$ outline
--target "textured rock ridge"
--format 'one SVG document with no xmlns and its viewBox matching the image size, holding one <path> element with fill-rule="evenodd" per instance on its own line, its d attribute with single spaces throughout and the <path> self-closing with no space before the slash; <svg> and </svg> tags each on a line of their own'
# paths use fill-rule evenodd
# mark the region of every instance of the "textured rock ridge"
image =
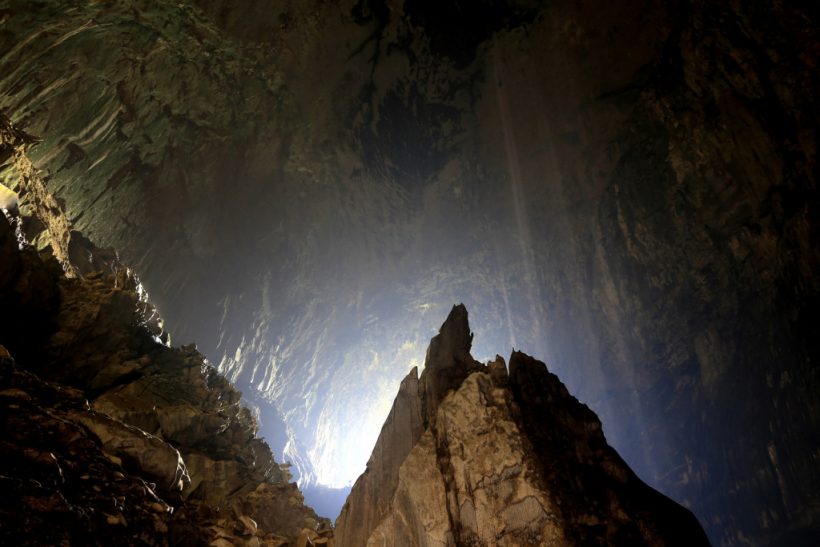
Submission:
<svg viewBox="0 0 820 547">
<path fill-rule="evenodd" d="M 549 372 L 545 364 L 514 350 L 509 363 L 509 386 L 518 410 L 519 425 L 540 462 L 539 477 L 543 488 L 549 492 L 584 492 L 581 496 L 566 496 L 557 504 L 567 537 L 572 544 L 591 545 L 619 544 L 634 545 L 645 543 L 688 545 L 701 545 L 707 543 L 700 526 L 692 514 L 641 481 L 607 443 L 597 416 L 586 406 L 577 401 L 555 375 Z M 566 454 L 576 454 L 576 458 L 567 458 Z M 647 530 L 652 540 L 647 542 Z M 612 492 L 622 494 L 613 498 Z"/>
<path fill-rule="evenodd" d="M 0 219 L 0 454 L 4 463 L 0 478 L 4 494 L 0 506 L 0 543 L 11 545 L 290 545 L 313 538 L 315 544 L 329 543 L 329 524 L 305 506 L 301 495 L 274 460 L 267 444 L 256 436 L 256 423 L 249 410 L 240 404 L 241 395 L 191 346 L 176 349 L 166 346 L 151 316 L 153 309 L 142 300 L 136 279 L 127 269 L 68 278 L 50 250 L 39 251 L 23 242 L 3 215 Z"/>
<path fill-rule="evenodd" d="M 46 187 L 46 183 L 30 159 L 28 153 L 28 148 L 38 140 L 16 128 L 4 114 L 0 112 L 0 172 L 3 186 L 10 187 L 24 202 L 21 212 L 17 207 L 13 212 L 22 213 L 21 229 L 28 239 L 41 251 L 48 250 L 60 263 L 69 275 L 76 274 L 76 268 L 71 264 L 70 255 L 71 230 L 62 206 Z"/>
<path fill-rule="evenodd" d="M 342 544 L 353 545 L 367 536 L 391 510 L 392 501 L 395 491 L 399 484 L 400 467 L 416 444 L 424 431 L 422 418 L 417 369 L 414 367 L 401 383 L 396 399 L 382 429 L 364 473 L 357 481 L 347 499 L 344 507 L 346 517 L 336 529 L 336 536 L 346 538 Z"/>
<path fill-rule="evenodd" d="M 465 378 L 481 365 L 470 356 L 473 335 L 469 328 L 467 309 L 463 304 L 455 305 L 438 333 L 431 341 L 427 351 L 424 370 L 419 380 L 419 391 L 422 398 L 423 415 L 426 427 L 434 424 L 437 408 L 448 392 L 459 387 Z"/>
<path fill-rule="evenodd" d="M 336 530 L 337 540 L 347 545 L 360 545 L 365 540 L 391 510 L 392 500 L 398 487 L 401 466 L 430 424 L 435 422 L 435 415 L 439 404 L 449 391 L 458 387 L 468 375 L 469 371 L 480 366 L 470 355 L 472 336 L 469 327 L 466 308 L 462 305 L 454 306 L 438 335 L 431 340 L 426 357 L 424 370 L 420 379 L 415 366 L 402 381 L 396 398 L 379 436 L 364 473 L 357 481 L 346 502 Z M 397 535 L 392 541 L 401 541 Z"/>
<path fill-rule="evenodd" d="M 436 337 L 431 340 L 423 372 L 417 383 L 415 368 L 403 382 L 364 474 L 357 480 L 336 524 L 336 542 L 342 546 L 387 545 L 403 546 L 496 545 L 709 545 L 706 535 L 691 512 L 644 484 L 605 441 L 600 422 L 591 410 L 571 396 L 563 384 L 540 362 L 515 350 L 510 359 L 510 375 L 501 356 L 486 366 L 476 362 L 469 354 L 472 338 L 464 305 L 455 306 Z M 396 439 L 414 439 L 409 450 L 406 442 L 396 451 L 384 450 Z M 406 417 L 418 415 L 418 408 L 424 408 L 422 428 Z"/>
</svg>

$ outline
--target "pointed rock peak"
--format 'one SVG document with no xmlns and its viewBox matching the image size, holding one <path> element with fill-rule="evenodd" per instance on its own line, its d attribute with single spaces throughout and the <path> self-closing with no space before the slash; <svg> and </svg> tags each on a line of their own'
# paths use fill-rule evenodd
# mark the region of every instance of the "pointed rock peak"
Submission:
<svg viewBox="0 0 820 547">
<path fill-rule="evenodd" d="M 510 376 L 515 378 L 532 376 L 541 377 L 551 374 L 546 364 L 520 351 L 513 349 L 509 361 L 509 368 Z"/>
<path fill-rule="evenodd" d="M 399 391 L 400 393 L 405 392 L 412 389 L 414 393 L 414 397 L 417 393 L 418 379 L 418 367 L 414 366 L 406 376 L 401 380 Z"/>
<path fill-rule="evenodd" d="M 441 337 L 447 339 L 450 343 L 451 347 L 456 348 L 463 349 L 468 352 L 471 347 L 473 335 L 470 331 L 467 308 L 462 304 L 456 304 L 452 309 L 439 331 Z"/>
<path fill-rule="evenodd" d="M 416 384 L 414 370 L 406 377 L 364 472 L 352 489 L 336 527 L 336 546 L 345 547 L 368 545 L 485 545 L 490 537 L 495 545 L 657 545 L 706 546 L 709 542 L 692 514 L 641 482 L 606 442 L 598 416 L 568 393 L 556 375 L 548 371 L 545 364 L 519 351 L 511 352 L 509 377 L 503 357 L 497 356 L 485 366 L 469 357 L 471 338 L 465 307 L 457 305 L 431 342 L 424 371 Z M 412 391 L 414 383 L 419 390 L 415 398 Z"/>
<path fill-rule="evenodd" d="M 513 350 L 509 362 L 509 379 L 514 392 L 518 396 L 522 394 L 532 394 L 535 398 L 548 393 L 563 397 L 570 397 L 569 393 L 563 383 L 552 373 L 548 369 L 546 364 L 520 351 Z"/>
<path fill-rule="evenodd" d="M 420 379 L 420 391 L 423 396 L 423 403 L 425 423 L 429 424 L 434 417 L 439 404 L 449 391 L 457 389 L 470 373 L 481 368 L 481 364 L 475 361 L 470 354 L 473 336 L 470 331 L 467 309 L 462 303 L 454 306 L 440 329 L 439 334 L 432 339 L 428 348 L 425 361 L 425 367 Z"/>
<path fill-rule="evenodd" d="M 425 361 L 425 371 L 433 367 L 450 365 L 453 358 L 458 361 L 473 365 L 473 360 L 469 353 L 471 348 L 473 335 L 470 331 L 467 309 L 462 303 L 454 306 L 439 330 L 439 334 L 432 339 L 429 345 Z"/>
</svg>

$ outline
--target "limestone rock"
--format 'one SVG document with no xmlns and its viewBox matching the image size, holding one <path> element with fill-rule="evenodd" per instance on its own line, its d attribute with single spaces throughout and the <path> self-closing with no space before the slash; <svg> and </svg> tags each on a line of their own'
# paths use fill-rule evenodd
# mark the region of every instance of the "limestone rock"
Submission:
<svg viewBox="0 0 820 547">
<path fill-rule="evenodd" d="M 438 335 L 431 340 L 425 360 L 425 367 L 419 382 L 425 426 L 433 422 L 439 404 L 447 392 L 460 386 L 465 377 L 478 365 L 470 354 L 472 339 L 467 317 L 467 311 L 463 304 L 453 307 L 448 317 L 442 326 Z"/>
<path fill-rule="evenodd" d="M 318 518 L 315 513 L 305 507 L 302 495 L 295 484 L 291 483 L 281 484 L 266 483 L 259 483 L 254 490 L 241 498 L 237 502 L 242 510 L 243 514 L 252 515 L 261 530 L 272 530 L 292 540 L 300 535 L 302 530 L 306 528 L 313 530 L 320 526 L 328 527 L 328 520 Z"/>
<path fill-rule="evenodd" d="M 456 306 L 431 344 L 419 385 L 426 384 L 412 400 L 407 381 L 415 378 L 415 370 L 403 383 L 390 415 L 396 416 L 418 407 L 427 409 L 428 420 L 402 460 L 378 447 L 403 430 L 388 418 L 364 474 L 356 482 L 336 524 L 336 540 L 339 546 L 426 546 L 484 545 L 515 546 L 544 545 L 710 545 L 701 527 L 689 511 L 641 482 L 606 442 L 596 415 L 574 398 L 544 364 L 516 351 L 511 357 L 509 377 L 501 357 L 486 366 L 476 363 L 469 354 L 471 336 L 464 306 Z"/>
<path fill-rule="evenodd" d="M 132 474 L 125 470 L 99 441 L 76 417 L 88 412 L 83 394 L 75 390 L 48 383 L 21 369 L 10 357 L 0 358 L 0 430 L 0 458 L 4 462 L 0 478 L 0 543 L 5 545 L 118 544 L 168 545 L 168 534 L 173 518 L 173 508 L 157 496 L 151 485 L 138 474 Z"/>
<path fill-rule="evenodd" d="M 62 205 L 47 188 L 45 181 L 41 176 L 29 157 L 28 148 L 38 140 L 15 127 L 4 114 L 0 112 L 0 171 L 4 171 L 9 163 L 14 173 L 14 179 L 2 181 L 15 187 L 15 194 L 24 199 L 24 207 L 26 214 L 22 220 L 21 226 L 26 238 L 36 244 L 37 248 L 56 258 L 68 274 L 75 275 L 77 271 L 70 258 L 71 228 Z M 14 212 L 19 214 L 20 210 L 15 202 Z"/>
<path fill-rule="evenodd" d="M 142 476 L 157 483 L 162 492 L 182 492 L 191 482 L 184 463 L 178 451 L 160 439 L 140 430 L 94 412 L 84 412 L 82 413 L 72 413 L 69 417 L 76 423 L 82 424 L 97 439 L 107 452 L 114 456 L 125 465 L 135 467 Z"/>
<path fill-rule="evenodd" d="M 383 426 L 364 473 L 356 482 L 342 510 L 343 517 L 337 520 L 337 540 L 340 545 L 362 544 L 390 509 L 391 501 L 398 486 L 398 477 L 402 463 L 418 441 L 425 429 L 434 423 L 438 405 L 448 392 L 458 387 L 471 370 L 479 368 L 479 364 L 473 360 L 469 352 L 472 340 L 465 306 L 459 305 L 453 307 L 437 336 L 432 339 L 425 360 L 425 367 L 420 379 L 415 368 L 403 380 L 390 412 Z"/>
<path fill-rule="evenodd" d="M 193 346 L 173 350 L 163 343 L 145 315 L 152 312 L 141 294 L 137 278 L 125 269 L 67 277 L 54 258 L 19 245 L 6 218 L 0 217 L 0 264 L 0 381 L 0 455 L 8 464 L 0 474 L 5 493 L 0 509 L 0 542 L 18 545 L 71 544 L 224 545 L 289 545 L 306 527 L 315 530 L 323 521 L 306 505 L 295 484 L 288 484 L 265 442 L 256 437 L 256 424 L 249 410 L 240 404 L 241 395 L 213 369 Z"/>
<path fill-rule="evenodd" d="M 347 515 L 344 520 L 337 521 L 336 537 L 341 545 L 360 543 L 390 510 L 391 500 L 399 483 L 400 467 L 416 444 L 424 430 L 422 418 L 421 401 L 417 369 L 414 367 L 402 381 L 395 401 L 382 429 L 367 465 L 365 473 L 360 476 L 347 498 L 343 508 L 343 514 Z"/>
<path fill-rule="evenodd" d="M 372 515 L 379 518 L 368 528 L 356 528 L 355 514 L 367 513 L 368 507 L 355 507 L 357 490 L 355 485 L 336 524 L 336 537 L 339 545 L 354 545 L 358 540 L 363 545 L 445 546 L 454 544 L 454 539 L 447 511 L 447 493 L 444 479 L 441 474 L 436 460 L 436 444 L 431 431 L 425 431 L 399 467 L 397 484 L 392 490 L 392 497 L 388 500 L 380 514 Z"/>
</svg>

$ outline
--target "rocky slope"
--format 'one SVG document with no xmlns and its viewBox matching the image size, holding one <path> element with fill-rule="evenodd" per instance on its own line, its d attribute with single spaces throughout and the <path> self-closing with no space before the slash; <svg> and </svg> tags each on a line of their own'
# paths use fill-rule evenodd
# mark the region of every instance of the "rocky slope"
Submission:
<svg viewBox="0 0 820 547">
<path fill-rule="evenodd" d="M 0 222 L 0 452 L 4 464 L 0 474 L 3 494 L 0 504 L 0 544 L 19 545 L 294 545 L 319 536 L 319 527 L 329 525 L 303 504 L 302 496 L 274 461 L 268 446 L 256 436 L 256 424 L 248 409 L 240 405 L 240 395 L 192 346 L 174 350 L 162 343 L 163 333 L 152 319 L 153 308 L 143 300 L 138 282 L 129 270 L 109 263 L 113 271 L 69 278 L 49 251 L 40 253 L 24 243 L 3 215 Z"/>
<path fill-rule="evenodd" d="M 649 483 L 693 508 L 715 543 L 729 546 L 819 542 L 820 518 L 818 337 L 820 272 L 816 174 L 818 21 L 811 4 L 794 0 L 749 2 L 622 0 L 429 3 L 410 0 L 283 1 L 73 2 L 0 1 L 0 107 L 22 131 L 39 138 L 20 161 L 5 162 L 0 178 L 14 187 L 30 166 L 83 233 L 117 250 L 139 271 L 176 335 L 199 346 L 261 408 L 266 435 L 308 476 L 336 485 L 356 476 L 387 412 L 396 384 L 426 341 L 425 328 L 444 311 L 440 302 L 469 301 L 482 359 L 494 348 L 512 345 L 542 357 L 601 416 L 610 442 Z"/>
<path fill-rule="evenodd" d="M 510 358 L 509 373 L 501 356 L 485 366 L 473 360 L 469 353 L 472 341 L 465 307 L 455 306 L 428 349 L 423 373 L 419 377 L 415 368 L 405 378 L 363 475 L 357 480 L 337 522 L 337 544 L 342 546 L 389 545 L 402 546 L 497 545 L 508 546 L 543 545 L 710 545 L 694 515 L 640 481 L 605 440 L 598 417 L 569 394 L 563 384 L 540 362 L 515 350 Z"/>
</svg>

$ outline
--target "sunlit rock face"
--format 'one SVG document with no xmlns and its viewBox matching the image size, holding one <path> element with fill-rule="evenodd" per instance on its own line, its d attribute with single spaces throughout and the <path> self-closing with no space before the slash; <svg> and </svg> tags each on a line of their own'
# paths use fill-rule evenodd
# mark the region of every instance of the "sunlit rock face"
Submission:
<svg viewBox="0 0 820 547">
<path fill-rule="evenodd" d="M 336 541 L 339 546 L 391 545 L 400 546 L 494 545 L 505 546 L 550 545 L 710 545 L 693 514 L 642 483 L 606 443 L 597 416 L 571 396 L 545 365 L 519 352 L 512 352 L 509 375 L 502 357 L 485 366 L 472 359 L 469 353 L 472 341 L 464 305 L 454 307 L 437 336 L 432 339 L 420 378 L 415 368 L 404 380 L 364 473 L 358 478 L 336 524 Z"/>
<path fill-rule="evenodd" d="M 816 523 L 818 398 L 816 327 L 818 304 L 816 149 L 816 20 L 799 6 L 770 2 L 729 6 L 708 2 L 475 2 L 461 9 L 412 1 L 270 2 L 8 2 L 0 5 L 0 107 L 22 129 L 41 140 L 25 156 L 82 233 L 116 250 L 141 274 L 177 342 L 194 341 L 260 407 L 264 434 L 299 467 L 303 480 L 341 486 L 359 475 L 401 379 L 415 365 L 447 302 L 465 301 L 473 313 L 477 358 L 487 360 L 497 348 L 512 346 L 541 357 L 601 418 L 609 441 L 647 482 L 695 510 L 716 544 L 737 545 L 795 539 Z M 3 181 L 17 191 L 26 177 L 4 158 Z"/>
</svg>

